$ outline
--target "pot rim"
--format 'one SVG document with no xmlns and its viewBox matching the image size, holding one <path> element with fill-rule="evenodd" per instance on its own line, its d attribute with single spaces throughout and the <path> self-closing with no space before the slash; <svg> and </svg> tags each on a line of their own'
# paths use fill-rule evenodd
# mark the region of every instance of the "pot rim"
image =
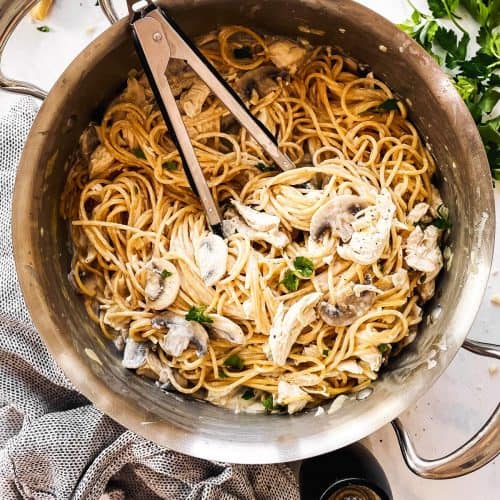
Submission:
<svg viewBox="0 0 500 500">
<path fill-rule="evenodd" d="M 474 276 L 469 276 L 463 298 L 469 305 L 469 312 L 463 312 L 459 322 L 455 325 L 454 336 L 460 342 L 450 347 L 445 362 L 438 363 L 425 385 L 408 384 L 404 391 L 392 394 L 387 398 L 383 407 L 367 411 L 361 427 L 347 432 L 348 428 L 336 428 L 300 437 L 292 442 L 270 443 L 231 440 L 188 431 L 165 421 L 154 421 L 155 416 L 138 405 L 131 406 L 126 396 L 112 391 L 94 372 L 83 358 L 75 350 L 65 333 L 60 331 L 51 316 L 56 313 L 48 302 L 38 279 L 33 257 L 38 251 L 33 238 L 25 237 L 31 221 L 32 193 L 33 180 L 44 144 L 46 125 L 58 112 L 65 100 L 67 83 L 77 81 L 82 68 L 97 56 L 104 56 L 126 28 L 126 19 L 109 28 L 77 56 L 57 81 L 40 110 L 27 139 L 16 178 L 13 206 L 13 241 L 16 266 L 24 297 L 34 323 L 55 360 L 77 389 L 99 409 L 125 427 L 162 446 L 200 458 L 238 463 L 271 463 L 291 461 L 321 454 L 350 444 L 369 435 L 398 416 L 422 396 L 439 377 L 453 358 L 467 334 L 477 313 L 486 288 L 493 253 L 494 215 L 486 223 L 486 258 Z M 414 50 L 424 52 L 421 56 L 427 60 L 429 71 L 425 79 L 429 88 L 443 103 L 443 113 L 448 113 L 446 105 L 451 99 L 461 112 L 461 119 L 472 123 L 474 131 L 469 134 L 470 149 L 475 150 L 480 164 L 484 167 L 488 162 L 475 126 L 465 105 L 437 64 L 414 42 L 408 38 L 406 42 Z M 373 22 L 382 24 L 380 28 L 396 34 L 400 31 L 390 22 L 363 6 L 349 0 L 341 3 L 348 4 L 353 16 L 371 15 Z M 488 198 L 485 203 L 494 214 L 493 193 L 490 182 L 489 192 L 481 193 Z M 286 424 L 286 417 L 278 416 Z M 484 179 L 479 178 L 483 188 Z"/>
</svg>

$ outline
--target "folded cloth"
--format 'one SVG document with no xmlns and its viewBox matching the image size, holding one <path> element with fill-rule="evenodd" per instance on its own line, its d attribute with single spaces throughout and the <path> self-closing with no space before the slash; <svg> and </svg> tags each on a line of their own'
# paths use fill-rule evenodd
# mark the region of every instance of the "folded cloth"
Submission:
<svg viewBox="0 0 500 500">
<path fill-rule="evenodd" d="M 205 461 L 162 448 L 125 429 L 95 408 L 87 399 L 77 392 L 52 359 L 31 321 L 18 285 L 12 251 L 11 228 L 11 202 L 16 169 L 25 139 L 38 109 L 36 103 L 28 98 L 21 98 L 6 116 L 0 118 L 0 499 L 156 499 L 299 499 L 297 480 L 287 465 L 239 465 Z"/>
</svg>

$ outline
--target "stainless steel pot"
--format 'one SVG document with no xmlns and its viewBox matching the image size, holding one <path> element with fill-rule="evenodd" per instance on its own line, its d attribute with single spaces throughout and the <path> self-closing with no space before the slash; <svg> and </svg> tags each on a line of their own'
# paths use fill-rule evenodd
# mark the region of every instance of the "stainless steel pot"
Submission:
<svg viewBox="0 0 500 500">
<path fill-rule="evenodd" d="M 124 426 L 164 446 L 199 457 L 239 463 L 265 463 L 291 461 L 322 453 L 356 442 L 392 420 L 409 467 L 420 476 L 436 478 L 453 477 L 475 470 L 494 458 L 500 450 L 499 407 L 473 439 L 445 458 L 427 461 L 418 456 L 396 416 L 415 403 L 442 374 L 461 346 L 480 354 L 499 357 L 498 347 L 465 340 L 482 298 L 488 278 L 494 243 L 494 203 L 488 164 L 476 127 L 459 95 L 431 58 L 417 45 L 385 19 L 354 2 L 343 0 L 242 0 L 174 0 L 167 3 L 173 15 L 190 35 L 201 34 L 225 24 L 246 24 L 268 32 L 309 38 L 313 43 L 330 43 L 371 66 L 376 75 L 407 99 L 413 119 L 440 166 L 442 192 L 454 221 L 450 244 L 454 255 L 451 266 L 439 281 L 437 297 L 430 310 L 441 304 L 440 314 L 433 314 L 434 321 L 425 323 L 416 341 L 394 360 L 372 389 L 348 400 L 336 413 L 316 417 L 313 410 L 292 416 L 240 415 L 174 394 L 165 394 L 151 383 L 120 367 L 120 357 L 112 344 L 104 341 L 96 327 L 89 321 L 81 301 L 69 285 L 67 275 L 70 264 L 67 229 L 58 216 L 58 203 L 66 174 L 64 166 L 84 127 L 119 90 L 130 68 L 138 66 L 125 20 L 116 23 L 86 48 L 65 71 L 46 97 L 27 140 L 18 173 L 13 206 L 13 231 L 17 271 L 32 318 L 52 354 L 74 385 L 100 409 Z M 35 0 L 0 1 L 0 52 L 21 16 Z M 1 87 L 42 97 L 43 91 L 27 84 L 0 77 Z M 427 360 L 436 341 L 447 348 L 436 355 L 436 366 L 429 370 Z M 302 27 L 313 27 L 325 34 L 309 34 Z M 100 0 L 108 12 L 113 19 L 108 0 Z"/>
</svg>

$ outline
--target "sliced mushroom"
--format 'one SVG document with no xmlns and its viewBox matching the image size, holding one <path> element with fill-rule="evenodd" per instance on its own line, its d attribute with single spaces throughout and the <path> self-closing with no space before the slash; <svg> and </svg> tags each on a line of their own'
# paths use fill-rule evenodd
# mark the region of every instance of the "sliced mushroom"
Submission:
<svg viewBox="0 0 500 500">
<path fill-rule="evenodd" d="M 376 196 L 376 204 L 363 210 L 362 215 L 358 215 L 351 224 L 354 230 L 348 243 L 337 248 L 338 255 L 345 260 L 349 260 L 364 265 L 370 265 L 377 261 L 381 256 L 389 239 L 392 224 L 396 208 L 395 204 L 392 201 L 391 194 L 387 189 L 383 189 L 380 194 Z"/>
<path fill-rule="evenodd" d="M 234 344 L 244 344 L 245 340 L 245 336 L 241 327 L 233 321 L 225 317 L 218 314 L 210 314 L 209 316 L 213 322 L 206 325 L 207 329 L 212 332 L 217 336 Z"/>
<path fill-rule="evenodd" d="M 290 415 L 301 410 L 305 407 L 308 402 L 312 400 L 312 397 L 295 384 L 291 384 L 281 379 L 278 384 L 278 392 L 276 400 L 276 403 L 282 405 L 287 405 L 287 410 Z"/>
<path fill-rule="evenodd" d="M 402 268 L 401 269 L 391 275 L 390 276 L 392 283 L 394 287 L 402 289 L 405 288 L 409 288 L 409 281 L 408 272 L 406 269 Z"/>
<path fill-rule="evenodd" d="M 159 358 L 149 347 L 146 351 L 146 356 L 145 363 L 136 370 L 136 373 L 141 376 L 144 376 L 151 379 L 156 380 L 159 378 L 162 369 L 162 365 Z"/>
<path fill-rule="evenodd" d="M 189 383 L 186 378 L 181 375 L 178 370 L 174 369 L 167 365 L 162 366 L 158 379 L 160 389 L 167 391 L 174 391 L 178 390 L 178 387 L 185 388 L 189 387 Z"/>
<path fill-rule="evenodd" d="M 180 276 L 175 266 L 167 260 L 162 258 L 152 258 L 148 265 L 145 292 L 148 308 L 156 310 L 166 310 L 175 300 L 180 288 Z"/>
<path fill-rule="evenodd" d="M 180 59 L 170 59 L 166 73 L 167 78 L 174 97 L 178 97 L 185 89 L 189 89 L 193 83 L 196 77 L 196 75 L 185 61 Z"/>
<path fill-rule="evenodd" d="M 349 195 L 339 195 L 334 198 L 318 209 L 311 218 L 310 231 L 311 238 L 316 241 L 329 229 L 335 237 L 339 237 L 345 242 L 349 241 L 353 232 L 352 223 L 357 213 L 368 206 L 368 202 L 363 198 L 359 196 Z"/>
<path fill-rule="evenodd" d="M 99 146 L 100 142 L 96 129 L 95 125 L 89 124 L 80 137 L 79 144 L 79 150 L 82 158 L 85 162 L 89 162 L 91 155 L 95 149 Z"/>
<path fill-rule="evenodd" d="M 320 316 L 326 324 L 333 326 L 347 326 L 351 324 L 358 318 L 367 313 L 370 309 L 376 297 L 376 293 L 372 291 L 363 291 L 357 297 L 353 292 L 352 287 L 342 287 L 335 295 L 335 305 L 325 301 L 320 302 L 318 309 Z"/>
<path fill-rule="evenodd" d="M 269 359 L 279 366 L 284 366 L 294 343 L 304 328 L 316 319 L 316 312 L 314 308 L 323 294 L 317 292 L 313 292 L 304 296 L 292 305 L 285 314 L 283 303 L 281 301 L 273 320 L 269 335 L 269 343 L 268 355 Z"/>
<path fill-rule="evenodd" d="M 376 372 L 379 370 L 382 363 L 382 355 L 380 351 L 377 347 L 371 346 L 358 353 L 357 354 L 360 359 L 368 364 L 371 371 Z"/>
<path fill-rule="evenodd" d="M 235 216 L 223 221 L 223 233 L 227 238 L 233 234 L 238 233 L 253 241 L 264 241 L 278 248 L 283 248 L 291 242 L 285 233 L 278 230 L 268 231 L 270 232 L 260 231 L 256 231 L 249 226 L 239 217 Z"/>
<path fill-rule="evenodd" d="M 260 97 L 264 97 L 273 91 L 279 88 L 276 78 L 284 75 L 282 71 L 274 66 L 266 65 L 246 72 L 236 81 L 235 88 L 240 95 L 245 98 L 250 98 L 254 89 L 256 90 Z"/>
<path fill-rule="evenodd" d="M 168 354 L 175 357 L 180 356 L 187 348 L 190 343 L 194 345 L 196 349 L 198 357 L 205 355 L 208 349 L 208 334 L 202 325 L 194 321 L 188 321 L 182 317 L 170 312 L 167 312 L 162 315 L 152 319 L 152 326 L 155 328 L 167 328 L 168 330 L 166 334 L 159 342 L 161 348 Z"/>
<path fill-rule="evenodd" d="M 204 82 L 200 79 L 196 78 L 189 89 L 181 95 L 179 102 L 181 108 L 188 117 L 192 118 L 196 116 L 201 112 L 203 105 L 210 94 L 210 90 Z"/>
<path fill-rule="evenodd" d="M 362 374 L 363 370 L 355 360 L 351 359 L 340 362 L 337 366 L 336 368 L 339 372 L 340 371 L 348 372 L 354 374 Z"/>
<path fill-rule="evenodd" d="M 104 145 L 98 145 L 96 149 L 92 153 L 90 156 L 89 167 L 89 175 L 90 179 L 98 177 L 104 176 L 105 172 L 114 164 L 115 159 Z"/>
<path fill-rule="evenodd" d="M 125 102 L 129 102 L 134 104 L 142 108 L 146 103 L 145 88 L 141 84 L 134 76 L 128 77 L 126 90 L 122 93 L 120 97 L 120 101 Z"/>
<path fill-rule="evenodd" d="M 210 233 L 202 238 L 195 249 L 195 259 L 200 271 L 201 276 L 204 282 L 208 286 L 214 286 L 226 273 L 228 254 L 228 249 L 226 241 L 215 233 Z"/>
<path fill-rule="evenodd" d="M 304 58 L 306 54 L 306 50 L 304 48 L 289 40 L 279 40 L 269 45 L 268 49 L 270 58 L 274 65 L 281 69 L 287 69 L 292 75 L 296 72 L 299 64 Z"/>
<path fill-rule="evenodd" d="M 125 347 L 123 353 L 122 364 L 125 368 L 132 369 L 136 369 L 142 366 L 146 361 L 146 357 L 147 347 L 146 342 L 138 342 L 134 341 L 131 337 L 128 337 L 125 343 Z"/>
<path fill-rule="evenodd" d="M 423 283 L 432 282 L 443 266 L 443 259 L 441 251 L 438 244 L 440 233 L 439 229 L 432 225 L 427 227 L 423 230 L 418 226 L 411 232 L 407 239 L 405 246 L 405 260 L 408 266 L 418 271 L 422 271 L 425 275 Z"/>
<path fill-rule="evenodd" d="M 328 271 L 325 271 L 315 276 L 312 279 L 312 281 L 313 285 L 316 290 L 316 291 L 324 293 L 328 291 L 329 287 L 328 282 Z"/>
<path fill-rule="evenodd" d="M 288 374 L 284 375 L 285 380 L 290 383 L 300 385 L 298 386 L 306 387 L 318 385 L 323 380 L 318 374 L 310 373 L 293 372 Z"/>
<path fill-rule="evenodd" d="M 280 222 L 279 217 L 267 213 L 258 211 L 233 199 L 231 202 L 245 222 L 253 229 L 257 231 L 272 231 L 278 229 Z"/>
</svg>

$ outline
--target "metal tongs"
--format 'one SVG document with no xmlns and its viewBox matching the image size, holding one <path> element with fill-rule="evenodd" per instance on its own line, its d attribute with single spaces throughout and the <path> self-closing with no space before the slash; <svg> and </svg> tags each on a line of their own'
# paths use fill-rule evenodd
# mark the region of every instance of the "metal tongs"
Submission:
<svg viewBox="0 0 500 500">
<path fill-rule="evenodd" d="M 166 76 L 167 65 L 170 59 L 184 60 L 212 91 L 282 170 L 287 170 L 295 167 L 292 161 L 278 149 L 275 139 L 268 129 L 256 118 L 252 115 L 239 97 L 172 19 L 166 10 L 157 6 L 150 0 L 127 0 L 129 12 L 129 21 L 132 31 L 136 49 L 169 131 L 180 154 L 185 172 L 193 191 L 199 196 L 209 224 L 214 233 L 222 235 L 222 221 L 217 204 L 212 195 L 197 158 L 192 144 Z"/>
</svg>

